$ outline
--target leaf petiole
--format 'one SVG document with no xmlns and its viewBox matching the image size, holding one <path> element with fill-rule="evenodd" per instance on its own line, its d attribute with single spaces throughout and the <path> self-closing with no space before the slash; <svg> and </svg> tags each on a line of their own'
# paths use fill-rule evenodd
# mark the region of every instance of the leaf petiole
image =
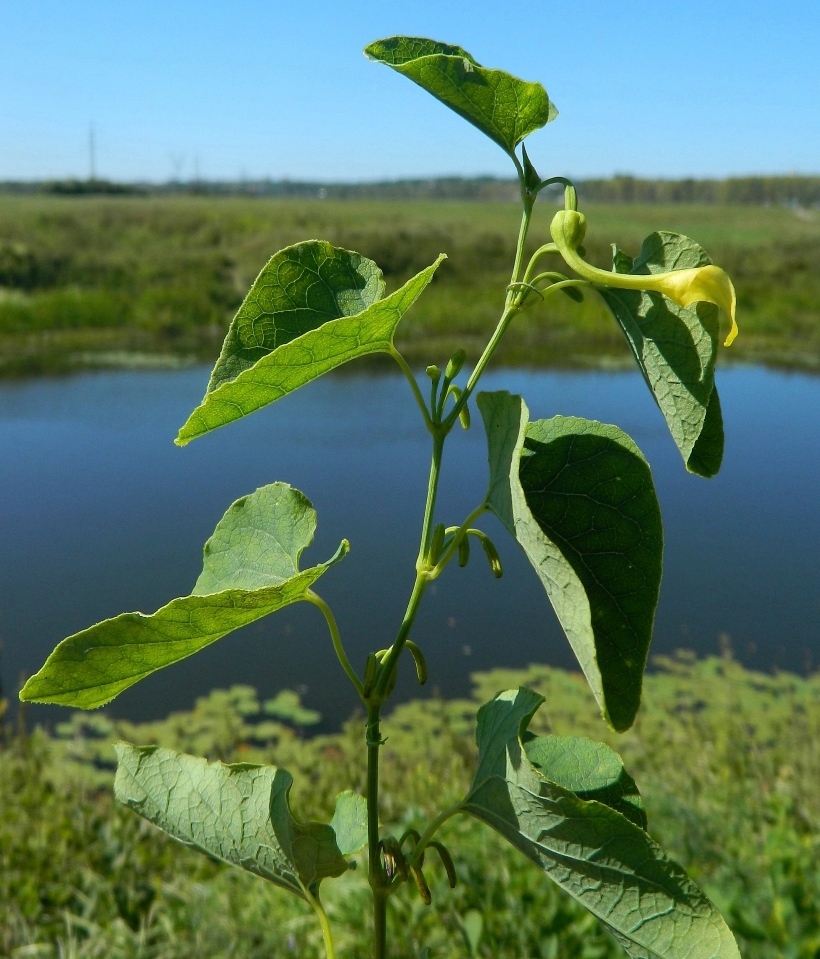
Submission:
<svg viewBox="0 0 820 959">
<path fill-rule="evenodd" d="M 313 590 L 309 589 L 305 592 L 305 599 L 320 609 L 326 620 L 337 657 L 344 670 L 356 689 L 360 697 L 364 700 L 364 688 L 362 683 L 349 661 L 343 646 L 335 618 L 329 606 Z"/>
<path fill-rule="evenodd" d="M 400 367 L 412 389 L 414 397 L 424 418 L 425 424 L 429 430 L 433 428 L 433 423 L 425 401 L 417 381 L 412 371 L 401 353 L 392 344 L 390 354 Z M 435 395 L 435 383 L 433 389 Z"/>
<path fill-rule="evenodd" d="M 422 861 L 425 850 L 441 826 L 452 817 L 462 811 L 464 803 L 460 801 L 442 812 L 432 820 L 415 844 L 412 851 L 406 858 L 407 864 L 409 868 L 416 866 Z"/>
<path fill-rule="evenodd" d="M 317 915 L 322 931 L 325 949 L 326 959 L 335 959 L 335 949 L 328 917 L 318 897 L 313 895 L 306 887 L 304 892 L 307 899 Z"/>
</svg>

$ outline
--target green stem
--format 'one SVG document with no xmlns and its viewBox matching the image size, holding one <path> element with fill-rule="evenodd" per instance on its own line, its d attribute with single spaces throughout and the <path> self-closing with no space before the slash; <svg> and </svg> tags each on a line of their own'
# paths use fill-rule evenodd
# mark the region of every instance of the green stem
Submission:
<svg viewBox="0 0 820 959">
<path fill-rule="evenodd" d="M 374 959 L 386 959 L 386 904 L 389 884 L 384 869 L 381 856 L 379 828 L 379 752 L 382 742 L 380 728 L 380 706 L 371 704 L 368 708 L 368 717 L 366 731 L 367 759 L 367 785 L 368 877 L 373 895 L 374 909 Z"/>
<path fill-rule="evenodd" d="M 403 356 L 395 347 L 391 347 L 391 355 L 402 370 L 410 385 L 417 403 L 421 411 L 425 421 L 426 426 L 431 429 L 433 424 L 423 396 L 413 373 Z"/>
<path fill-rule="evenodd" d="M 521 282 L 532 282 L 531 276 L 538 261 L 542 256 L 553 254 L 560 255 L 560 251 L 554 242 L 550 242 L 539 247 L 532 256 Z"/>
<path fill-rule="evenodd" d="M 325 617 L 331 636 L 335 652 L 344 670 L 359 694 L 363 699 L 363 685 L 349 661 L 345 652 L 334 616 L 328 605 L 313 590 L 309 589 L 305 592 L 305 599 L 319 608 Z"/>
<path fill-rule="evenodd" d="M 308 889 L 304 890 L 307 899 L 314 910 L 319 920 L 322 930 L 326 956 L 326 959 L 335 959 L 335 950 L 328 918 L 326 913 L 317 896 L 312 895 Z"/>
<path fill-rule="evenodd" d="M 565 209 L 572 210 L 577 210 L 577 192 L 571 180 L 561 176 L 554 176 L 540 182 L 535 188 L 533 192 L 535 196 L 544 188 L 553 184 L 560 183 L 564 185 L 565 189 Z"/>
<path fill-rule="evenodd" d="M 433 523 L 444 444 L 447 435 L 442 429 L 437 429 L 433 435 L 433 445 L 430 474 L 428 480 L 428 488 L 419 551 L 416 563 L 417 572 L 423 571 L 429 549 Z"/>
<path fill-rule="evenodd" d="M 446 433 L 451 429 L 461 410 L 468 401 L 483 372 L 518 308 L 515 304 L 515 292 L 508 289 L 505 307 L 496 329 L 473 370 L 461 395 L 445 420 L 441 424 Z M 510 284 L 516 283 L 519 279 L 524 253 L 524 249 L 535 197 L 524 199 L 522 218 L 519 233 L 515 259 Z"/>
</svg>

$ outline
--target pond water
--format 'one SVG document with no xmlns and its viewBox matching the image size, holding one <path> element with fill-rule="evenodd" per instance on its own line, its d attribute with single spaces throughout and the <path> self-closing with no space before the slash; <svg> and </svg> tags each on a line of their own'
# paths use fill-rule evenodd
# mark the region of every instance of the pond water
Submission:
<svg viewBox="0 0 820 959">
<path fill-rule="evenodd" d="M 351 540 L 351 554 L 316 586 L 334 609 L 353 663 L 391 641 L 408 598 L 429 464 L 429 440 L 403 378 L 372 368 L 326 377 L 268 409 L 180 449 L 171 440 L 203 393 L 209 370 L 200 367 L 170 372 L 111 372 L 0 384 L 0 630 L 3 688 L 13 698 L 21 676 L 35 672 L 58 640 L 94 622 L 126 610 L 150 611 L 189 591 L 201 567 L 201 548 L 230 502 L 266 483 L 281 479 L 306 492 L 317 510 L 319 528 L 303 564 L 327 559 L 343 536 Z M 723 471 L 711 482 L 687 474 L 659 413 L 637 373 L 574 373 L 503 370 L 486 375 L 482 386 L 522 393 L 534 418 L 571 413 L 617 423 L 635 439 L 652 465 L 667 535 L 665 569 L 652 652 L 669 653 L 682 646 L 705 656 L 730 643 L 737 659 L 754 668 L 807 671 L 820 662 L 819 564 L 820 378 L 736 367 L 718 374 L 728 439 Z M 431 679 L 424 694 L 462 695 L 468 690 L 470 671 L 538 662 L 573 668 L 574 660 L 535 574 L 518 548 L 491 516 L 481 524 L 493 537 L 504 561 L 504 579 L 493 580 L 479 550 L 464 571 L 453 564 L 428 592 L 413 635 L 427 653 Z M 337 664 L 319 611 L 300 603 L 218 642 L 193 658 L 161 671 L 120 696 L 108 710 L 136 719 L 158 718 L 216 687 L 249 682 L 267 696 L 285 687 L 298 689 L 331 729 L 356 708 L 355 696 Z M 439 518 L 456 525 L 481 499 L 486 481 L 485 439 L 478 414 L 469 433 L 456 429 L 445 455 Z M 419 694 L 409 662 L 397 688 L 402 698 Z M 54 723 L 66 714 L 59 707 L 36 707 L 32 717 Z"/>
</svg>

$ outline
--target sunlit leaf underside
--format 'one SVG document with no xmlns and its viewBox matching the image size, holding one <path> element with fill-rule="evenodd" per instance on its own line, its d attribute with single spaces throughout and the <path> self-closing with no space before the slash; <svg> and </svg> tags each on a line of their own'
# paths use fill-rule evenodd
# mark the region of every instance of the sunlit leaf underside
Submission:
<svg viewBox="0 0 820 959">
<path fill-rule="evenodd" d="M 479 710 L 476 737 L 480 756 L 476 776 L 462 808 L 495 829 L 605 925 L 633 959 L 740 959 L 735 940 L 716 908 L 688 876 L 641 828 L 607 805 L 579 798 L 572 792 L 550 781 L 529 761 L 521 737 L 543 698 L 531 690 L 521 688 L 505 691 Z"/>
<path fill-rule="evenodd" d="M 303 898 L 323 879 L 340 876 L 348 867 L 330 825 L 314 822 L 298 822 L 289 809 L 289 793 L 293 781 L 286 769 L 248 764 L 227 765 L 153 746 L 138 747 L 122 742 L 117 746 L 118 766 L 115 781 L 115 798 L 179 841 L 209 855 L 242 868 L 272 882 Z"/>
<path fill-rule="evenodd" d="M 28 680 L 19 696 L 24 700 L 60 704 L 89 709 L 104 705 L 128 687 L 157 670 L 185 658 L 239 628 L 304 598 L 307 590 L 332 565 L 345 555 L 349 546 L 344 540 L 334 558 L 301 572 L 298 568 L 299 555 L 312 541 L 316 523 L 315 513 L 305 495 L 285 484 L 275 482 L 232 504 L 204 549 L 203 570 L 190 595 L 172 601 L 151 615 L 131 611 L 104 621 L 63 640 L 52 653 L 40 671 Z"/>
<path fill-rule="evenodd" d="M 506 72 L 483 67 L 468 53 L 460 47 L 423 38 L 396 36 L 373 42 L 365 48 L 365 54 L 373 60 L 387 65 L 412 80 L 471 123 L 511 154 L 520 141 L 555 118 L 557 111 L 541 84 L 524 81 Z"/>
<path fill-rule="evenodd" d="M 384 285 L 379 267 L 359 254 L 340 249 L 322 241 L 307 241 L 278 252 L 261 272 L 232 323 L 203 400 L 180 430 L 176 442 L 179 446 L 276 401 L 339 366 L 367 354 L 393 351 L 393 339 L 400 320 L 430 282 L 444 255 L 397 290 L 383 299 Z"/>
</svg>

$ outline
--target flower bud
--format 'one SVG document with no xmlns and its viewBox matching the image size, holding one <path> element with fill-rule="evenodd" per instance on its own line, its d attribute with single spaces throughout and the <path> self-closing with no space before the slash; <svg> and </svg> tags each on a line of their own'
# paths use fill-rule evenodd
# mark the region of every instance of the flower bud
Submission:
<svg viewBox="0 0 820 959">
<path fill-rule="evenodd" d="M 466 354 L 464 350 L 460 349 L 453 354 L 448 363 L 445 370 L 445 379 L 449 381 L 455 378 L 461 370 L 466 358 Z"/>
<path fill-rule="evenodd" d="M 433 530 L 429 552 L 429 560 L 432 565 L 436 564 L 441 555 L 445 532 L 445 526 L 441 523 L 437 523 Z"/>
<path fill-rule="evenodd" d="M 586 231 L 586 219 L 584 215 L 573 210 L 561 210 L 556 213 L 551 223 L 550 230 L 553 240 L 562 252 L 565 248 L 574 251 L 582 244 Z"/>
<path fill-rule="evenodd" d="M 416 668 L 418 681 L 420 685 L 424 685 L 428 677 L 428 669 L 425 658 L 421 650 L 416 643 L 407 638 L 405 645 L 413 657 Z"/>
<path fill-rule="evenodd" d="M 492 541 L 485 535 L 480 537 L 482 546 L 490 564 L 491 570 L 495 578 L 501 578 L 503 575 L 503 569 L 499 555 Z"/>
</svg>

